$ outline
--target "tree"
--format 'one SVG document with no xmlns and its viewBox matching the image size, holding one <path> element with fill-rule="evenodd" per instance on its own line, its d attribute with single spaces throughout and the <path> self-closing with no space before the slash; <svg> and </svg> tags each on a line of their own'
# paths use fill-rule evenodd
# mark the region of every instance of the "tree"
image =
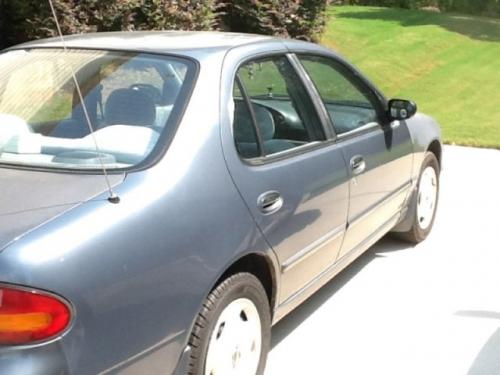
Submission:
<svg viewBox="0 0 500 375">
<path fill-rule="evenodd" d="M 227 24 L 231 30 L 237 31 L 276 35 L 307 40 L 314 39 L 323 29 L 325 22 L 325 14 L 327 3 L 325 0 L 305 0 L 299 1 L 267 0 L 236 0 L 225 6 L 226 14 L 224 18 Z"/>
<path fill-rule="evenodd" d="M 325 11 L 328 0 L 237 0 L 233 1 L 217 0 L 91 0 L 53 0 L 64 35 L 94 31 L 145 30 L 163 30 L 167 29 L 188 30 L 216 30 L 223 28 L 231 31 L 250 32 L 306 39 L 312 39 L 321 32 L 325 22 Z M 50 10 L 48 0 L 0 0 L 3 4 L 2 15 L 6 21 L 0 24 L 0 29 L 5 37 L 3 43 L 9 45 L 32 39 L 54 36 L 56 30 Z"/>
</svg>

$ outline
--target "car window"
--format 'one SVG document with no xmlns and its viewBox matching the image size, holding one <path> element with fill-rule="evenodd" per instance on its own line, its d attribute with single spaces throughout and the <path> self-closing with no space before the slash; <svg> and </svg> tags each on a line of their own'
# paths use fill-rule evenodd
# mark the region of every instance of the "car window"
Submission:
<svg viewBox="0 0 500 375">
<path fill-rule="evenodd" d="M 238 69 L 233 95 L 234 103 L 234 122 L 233 127 L 236 146 L 241 156 L 246 157 L 255 157 L 259 151 L 258 143 L 262 143 L 260 149 L 263 155 L 270 155 L 295 148 L 311 142 L 319 141 L 324 139 L 324 135 L 312 102 L 309 96 L 296 73 L 286 57 L 280 56 L 256 60 L 246 63 Z"/>
<path fill-rule="evenodd" d="M 378 121 L 376 106 L 376 100 L 371 90 L 356 78 L 353 73 L 341 64 L 332 59 L 318 56 L 299 56 L 300 60 L 311 79 L 314 83 L 332 121 L 335 130 L 337 134 L 341 134 L 354 130 L 370 123 Z"/>
<path fill-rule="evenodd" d="M 0 55 L 0 163 L 49 168 L 82 169 L 100 169 L 101 161 L 110 169 L 131 167 L 144 161 L 159 143 L 160 135 L 175 128 L 174 124 L 169 126 L 170 120 L 178 107 L 182 107 L 194 79 L 195 67 L 190 61 L 175 57 L 112 51 L 71 49 L 66 52 L 59 49 L 12 50 Z M 85 106 L 81 102 L 72 77 L 72 70 L 77 75 Z M 87 122 L 84 107 L 91 122 L 100 152 L 98 152 Z"/>
<path fill-rule="evenodd" d="M 32 123 L 37 123 L 41 127 L 48 121 L 62 120 L 70 115 L 74 87 L 73 82 L 66 82 L 60 77 L 64 74 L 71 74 L 68 67 L 59 58 L 47 59 L 41 57 L 36 60 L 26 61 L 23 66 L 12 66 L 8 80 L 0 80 L 0 112 L 7 113 L 20 117 Z M 15 65 L 15 56 L 21 52 L 13 52 L 2 57 L 4 64 Z M 24 98 L 29 98 L 29 105 L 24 104 Z M 48 92 L 52 93 L 50 100 L 46 98 Z M 2 72 L 4 76 L 8 72 Z M 23 88 L 21 93 L 19 87 Z"/>
</svg>

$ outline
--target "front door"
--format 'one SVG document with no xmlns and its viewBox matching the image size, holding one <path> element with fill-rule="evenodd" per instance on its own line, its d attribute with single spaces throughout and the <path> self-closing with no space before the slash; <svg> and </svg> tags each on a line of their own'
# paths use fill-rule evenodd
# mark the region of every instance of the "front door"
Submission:
<svg viewBox="0 0 500 375">
<path fill-rule="evenodd" d="M 279 301 L 283 302 L 291 298 L 309 282 L 334 263 L 340 250 L 344 233 L 348 207 L 348 173 L 341 148 L 337 145 L 327 143 L 324 130 L 307 90 L 287 57 L 283 54 L 258 59 L 241 64 L 237 70 L 232 98 L 228 98 L 223 107 L 228 119 L 223 136 L 224 151 L 230 172 L 256 223 L 277 255 L 281 265 L 281 287 Z M 232 134 L 226 130 L 233 128 Z"/>
<path fill-rule="evenodd" d="M 337 142 L 342 148 L 346 162 L 349 166 L 350 180 L 350 201 L 348 217 L 348 228 L 338 259 L 353 250 L 362 248 L 372 240 L 377 239 L 395 224 L 411 185 L 412 149 L 410 134 L 405 122 L 385 123 L 384 104 L 372 87 L 350 68 L 333 57 L 301 55 L 299 59 L 315 85 L 330 116 L 337 138 Z"/>
</svg>

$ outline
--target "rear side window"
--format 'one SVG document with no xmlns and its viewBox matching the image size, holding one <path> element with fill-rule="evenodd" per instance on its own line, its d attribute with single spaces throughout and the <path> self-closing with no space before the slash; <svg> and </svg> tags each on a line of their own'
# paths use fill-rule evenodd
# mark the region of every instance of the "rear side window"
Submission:
<svg viewBox="0 0 500 375">
<path fill-rule="evenodd" d="M 324 140 L 324 133 L 312 102 L 294 69 L 285 56 L 278 56 L 251 61 L 241 66 L 238 71 L 234 86 L 233 97 L 235 110 L 234 115 L 233 129 L 236 148 L 242 157 L 249 158 L 271 155 L 290 150 L 314 142 Z"/>
</svg>

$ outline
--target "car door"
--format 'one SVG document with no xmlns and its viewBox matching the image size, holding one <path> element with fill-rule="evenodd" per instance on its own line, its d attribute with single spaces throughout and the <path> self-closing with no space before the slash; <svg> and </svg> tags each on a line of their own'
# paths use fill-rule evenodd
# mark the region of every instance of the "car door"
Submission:
<svg viewBox="0 0 500 375">
<path fill-rule="evenodd" d="M 337 143 L 341 146 L 350 174 L 350 200 L 348 216 L 348 227 L 342 248 L 339 254 L 339 259 L 353 250 L 365 247 L 389 230 L 397 221 L 411 185 L 412 145 L 409 131 L 405 122 L 387 122 L 385 114 L 385 102 L 372 86 L 350 67 L 333 57 L 310 55 L 299 55 L 298 57 L 309 76 L 314 83 L 328 113 L 337 136 Z"/>
<path fill-rule="evenodd" d="M 232 94 L 222 99 L 223 115 L 227 120 L 223 137 L 224 152 L 231 175 L 255 221 L 279 259 L 281 266 L 281 285 L 279 302 L 283 303 L 290 299 L 316 277 L 333 264 L 340 250 L 346 224 L 348 200 L 348 174 L 341 148 L 334 144 L 328 143 L 323 124 L 317 113 L 317 105 L 310 99 L 309 92 L 286 55 L 282 54 L 254 59 L 238 64 L 235 73 Z"/>
</svg>

